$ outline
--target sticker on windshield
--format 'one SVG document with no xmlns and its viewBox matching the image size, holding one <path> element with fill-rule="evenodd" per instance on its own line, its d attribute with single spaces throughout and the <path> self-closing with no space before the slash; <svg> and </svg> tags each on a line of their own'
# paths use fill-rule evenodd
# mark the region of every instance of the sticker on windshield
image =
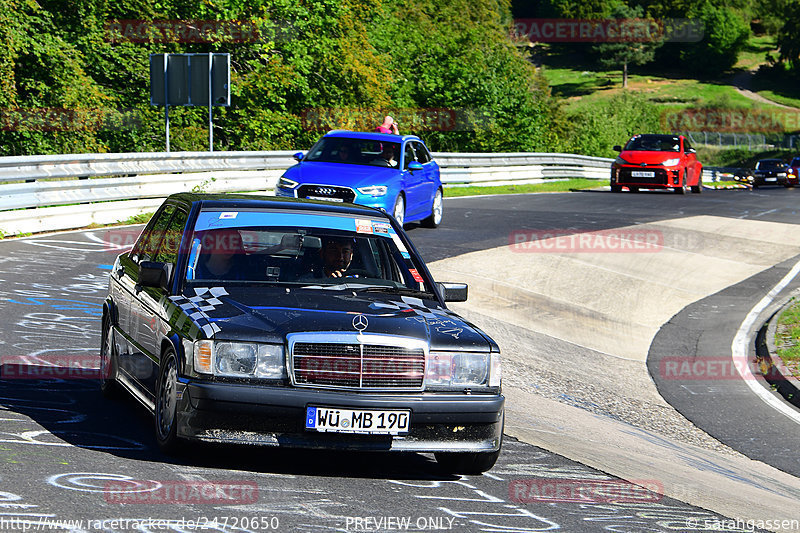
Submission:
<svg viewBox="0 0 800 533">
<path fill-rule="evenodd" d="M 373 230 L 372 221 L 368 220 L 360 219 L 355 219 L 356 231 L 357 233 L 368 234 L 372 234 Z"/>
<path fill-rule="evenodd" d="M 413 268 L 412 267 L 409 271 L 415 281 L 422 283 L 424 282 L 424 280 L 417 270 Z"/>
<path fill-rule="evenodd" d="M 389 234 L 390 224 L 388 223 L 377 222 L 373 222 L 372 225 L 373 232 L 376 234 L 382 234 L 387 235 Z"/>
<path fill-rule="evenodd" d="M 221 212 L 219 216 L 219 219 L 234 219 L 238 216 L 238 212 Z"/>
</svg>

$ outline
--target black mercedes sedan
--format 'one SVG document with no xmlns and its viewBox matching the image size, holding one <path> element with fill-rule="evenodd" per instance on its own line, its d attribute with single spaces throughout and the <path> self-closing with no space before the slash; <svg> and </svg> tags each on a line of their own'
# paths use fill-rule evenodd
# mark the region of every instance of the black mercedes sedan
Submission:
<svg viewBox="0 0 800 533">
<path fill-rule="evenodd" d="M 308 448 L 432 452 L 444 470 L 472 474 L 492 468 L 500 452 L 504 416 L 499 347 L 488 335 L 447 308 L 445 301 L 466 301 L 466 284 L 436 283 L 406 234 L 391 216 L 378 209 L 319 201 L 236 195 L 181 193 L 168 197 L 142 232 L 130 252 L 119 255 L 113 267 L 102 315 L 102 390 L 106 395 L 125 390 L 153 413 L 158 445 L 170 454 L 191 440 Z"/>
<path fill-rule="evenodd" d="M 760 186 L 771 185 L 779 185 L 788 187 L 787 176 L 787 172 L 789 167 L 786 163 L 779 159 L 764 159 L 757 162 L 752 173 L 752 185 L 754 189 Z"/>
</svg>

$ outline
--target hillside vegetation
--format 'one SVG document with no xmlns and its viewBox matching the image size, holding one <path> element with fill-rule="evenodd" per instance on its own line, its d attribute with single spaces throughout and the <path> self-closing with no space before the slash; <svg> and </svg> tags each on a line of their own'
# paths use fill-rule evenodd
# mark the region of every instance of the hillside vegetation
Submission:
<svg viewBox="0 0 800 533">
<path fill-rule="evenodd" d="M 231 53 L 231 106 L 214 108 L 215 150 L 306 149 L 328 128 L 373 129 L 387 113 L 399 118 L 401 132 L 420 134 L 436 151 L 565 151 L 602 156 L 614 155 L 609 148 L 636 132 L 670 130 L 664 115 L 689 108 L 735 109 L 769 107 L 739 95 L 731 85 L 734 75 L 761 68 L 751 81 L 753 90 L 788 105 L 800 104 L 796 71 L 800 62 L 800 32 L 785 14 L 799 12 L 800 0 L 705 0 L 701 3 L 611 0 L 518 2 L 495 0 L 0 0 L 0 37 L 6 45 L 0 49 L 0 155 L 164 150 L 164 109 L 149 104 L 149 53 Z M 604 18 L 622 16 L 702 20 L 706 29 L 701 41 L 684 43 L 649 43 L 646 50 L 629 50 L 624 46 L 580 43 L 555 45 L 529 42 L 524 36 L 512 37 L 515 17 Z M 172 150 L 208 150 L 207 108 L 170 107 Z M 218 32 L 190 35 L 206 21 L 218 21 Z M 623 61 L 629 67 L 628 88 L 622 89 Z"/>
</svg>

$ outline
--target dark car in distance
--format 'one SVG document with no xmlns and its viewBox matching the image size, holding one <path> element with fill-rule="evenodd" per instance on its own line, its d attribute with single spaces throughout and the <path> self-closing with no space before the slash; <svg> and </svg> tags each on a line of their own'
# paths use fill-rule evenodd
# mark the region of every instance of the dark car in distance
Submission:
<svg viewBox="0 0 800 533">
<path fill-rule="evenodd" d="M 433 452 L 444 470 L 463 473 L 488 471 L 494 464 L 501 448 L 505 403 L 501 392 L 499 347 L 488 335 L 447 308 L 445 301 L 466 301 L 467 285 L 435 282 L 410 240 L 391 216 L 379 210 L 348 204 L 243 195 L 179 193 L 168 197 L 142 232 L 131 251 L 118 256 L 109 278 L 109 293 L 103 305 L 101 362 L 104 378 L 101 387 L 108 395 L 124 389 L 154 414 L 157 443 L 165 452 L 173 452 L 188 440 L 308 448 L 353 450 Z"/>
<path fill-rule="evenodd" d="M 779 159 L 764 159 L 757 162 L 752 172 L 752 184 L 753 188 L 758 188 L 759 186 L 772 185 L 789 187 L 791 184 L 787 181 L 789 165 Z"/>
<path fill-rule="evenodd" d="M 651 189 L 672 189 L 675 193 L 684 194 L 690 188 L 693 193 L 702 193 L 702 165 L 697 159 L 695 149 L 691 147 L 688 138 L 679 135 L 642 134 L 633 136 L 623 147 L 618 145 L 613 148 L 619 154 L 612 164 L 610 182 L 611 192 L 620 192 L 624 186 L 632 192 L 637 192 L 640 188 Z"/>
</svg>

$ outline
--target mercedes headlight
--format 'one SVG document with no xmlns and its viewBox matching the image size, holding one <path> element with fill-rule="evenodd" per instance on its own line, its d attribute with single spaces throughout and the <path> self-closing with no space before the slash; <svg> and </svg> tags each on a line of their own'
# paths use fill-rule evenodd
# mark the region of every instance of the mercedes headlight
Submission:
<svg viewBox="0 0 800 533">
<path fill-rule="evenodd" d="M 194 371 L 205 374 L 211 374 L 215 376 L 248 378 L 249 377 L 277 379 L 281 379 L 286 377 L 283 346 L 257 343 L 247 343 L 223 341 L 203 340 L 194 342 L 192 346 L 193 355 L 192 359 Z"/>
<path fill-rule="evenodd" d="M 431 351 L 428 357 L 426 376 L 426 386 L 441 387 L 461 387 L 500 386 L 500 369 L 499 354 L 464 352 L 441 352 Z"/>
</svg>

